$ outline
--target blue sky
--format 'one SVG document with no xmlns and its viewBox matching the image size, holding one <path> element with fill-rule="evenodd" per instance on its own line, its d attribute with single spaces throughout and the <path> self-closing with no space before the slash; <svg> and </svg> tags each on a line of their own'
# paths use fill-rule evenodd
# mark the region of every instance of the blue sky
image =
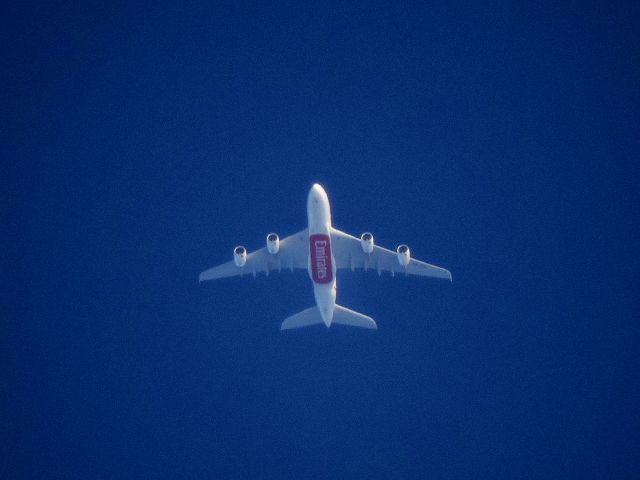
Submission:
<svg viewBox="0 0 640 480">
<path fill-rule="evenodd" d="M 639 466 L 638 258 L 637 253 L 640 50 L 638 5 L 631 3 L 384 4 L 249 5 L 196 2 L 185 4 L 104 3 L 7 5 L 2 38 L 2 217 L 4 234 L 2 279 L 2 438 L 2 478 L 550 478 L 631 478 Z M 341 328 L 279 332 L 280 321 L 314 302 L 306 273 L 197 284 L 199 271 L 230 259 L 234 245 L 260 248 L 268 231 L 285 236 L 305 227 L 305 194 L 315 181 L 328 191 L 335 227 L 357 234 L 370 230 L 385 247 L 408 242 L 414 255 L 453 271 L 454 283 L 347 273 L 338 276 L 338 302 L 377 319 L 378 332 Z"/>
</svg>

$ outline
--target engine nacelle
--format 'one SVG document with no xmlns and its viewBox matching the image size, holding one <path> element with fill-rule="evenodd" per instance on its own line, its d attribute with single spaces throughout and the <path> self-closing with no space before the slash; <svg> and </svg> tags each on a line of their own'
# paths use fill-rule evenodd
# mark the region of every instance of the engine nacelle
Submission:
<svg viewBox="0 0 640 480">
<path fill-rule="evenodd" d="M 403 244 L 397 247 L 397 255 L 398 261 L 401 266 L 406 267 L 410 262 L 410 250 L 408 246 Z"/>
<path fill-rule="evenodd" d="M 374 248 L 374 240 L 373 236 L 370 232 L 366 232 L 361 235 L 361 246 L 363 251 L 367 254 L 371 254 Z"/>
<path fill-rule="evenodd" d="M 274 233 L 271 233 L 267 235 L 266 240 L 266 245 L 269 252 L 270 253 L 274 255 L 278 253 L 279 249 L 279 239 L 278 235 Z"/>
<path fill-rule="evenodd" d="M 247 258 L 247 251 L 245 247 L 241 246 L 238 246 L 234 248 L 234 261 L 236 266 L 238 267 L 242 267 L 246 264 Z"/>
</svg>

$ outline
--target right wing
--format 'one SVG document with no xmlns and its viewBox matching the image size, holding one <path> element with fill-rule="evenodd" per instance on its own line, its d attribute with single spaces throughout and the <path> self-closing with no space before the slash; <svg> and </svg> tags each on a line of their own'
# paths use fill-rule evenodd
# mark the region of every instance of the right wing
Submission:
<svg viewBox="0 0 640 480">
<path fill-rule="evenodd" d="M 372 254 L 365 254 L 361 246 L 361 240 L 337 229 L 333 228 L 331 232 L 332 247 L 337 269 L 356 269 L 373 270 L 379 273 L 386 271 L 392 274 L 399 273 L 440 278 L 452 281 L 451 273 L 445 269 L 411 258 L 409 263 L 405 268 L 399 264 L 396 252 L 375 245 Z"/>
<path fill-rule="evenodd" d="M 308 269 L 309 248 L 308 231 L 309 230 L 305 229 L 292 235 L 280 240 L 280 246 L 277 254 L 272 254 L 264 247 L 254 252 L 247 254 L 246 264 L 242 267 L 238 267 L 233 260 L 223 264 L 204 271 L 199 275 L 199 282 L 247 274 L 251 274 L 255 277 L 259 273 L 264 273 L 269 276 L 270 271 L 280 271 L 283 269 Z"/>
</svg>

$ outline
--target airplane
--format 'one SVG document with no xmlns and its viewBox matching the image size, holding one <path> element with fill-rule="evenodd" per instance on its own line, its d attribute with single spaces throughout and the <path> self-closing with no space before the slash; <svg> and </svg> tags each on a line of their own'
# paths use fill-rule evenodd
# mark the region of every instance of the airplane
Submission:
<svg viewBox="0 0 640 480">
<path fill-rule="evenodd" d="M 259 272 L 268 276 L 271 271 L 306 269 L 312 282 L 316 305 L 285 319 L 281 325 L 280 330 L 294 329 L 323 323 L 328 328 L 333 324 L 338 324 L 377 330 L 377 323 L 370 317 L 336 304 L 336 274 L 338 270 L 351 269 L 376 270 L 379 276 L 383 270 L 394 276 L 398 273 L 439 278 L 452 281 L 451 273 L 447 270 L 412 258 L 409 247 L 403 244 L 398 246 L 395 252 L 375 245 L 373 234 L 366 232 L 358 238 L 332 227 L 329 199 L 323 187 L 315 183 L 308 193 L 307 204 L 308 228 L 282 239 L 275 233 L 269 233 L 266 238 L 266 246 L 249 254 L 244 246 L 236 246 L 233 251 L 233 260 L 201 272 L 199 276 L 199 282 L 249 274 L 255 278 Z"/>
</svg>

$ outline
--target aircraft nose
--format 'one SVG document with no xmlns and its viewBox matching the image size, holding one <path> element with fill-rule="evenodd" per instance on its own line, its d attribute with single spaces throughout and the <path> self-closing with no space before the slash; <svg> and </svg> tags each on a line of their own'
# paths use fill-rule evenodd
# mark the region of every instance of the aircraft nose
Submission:
<svg viewBox="0 0 640 480">
<path fill-rule="evenodd" d="M 318 205 L 325 205 L 328 209 L 328 198 L 326 193 L 323 188 L 319 184 L 315 183 L 309 191 L 307 205 L 309 209 L 316 209 Z"/>
<path fill-rule="evenodd" d="M 326 194 L 323 188 L 320 184 L 316 183 L 315 182 L 311 188 L 310 193 L 310 194 L 316 197 L 321 198 Z"/>
</svg>

